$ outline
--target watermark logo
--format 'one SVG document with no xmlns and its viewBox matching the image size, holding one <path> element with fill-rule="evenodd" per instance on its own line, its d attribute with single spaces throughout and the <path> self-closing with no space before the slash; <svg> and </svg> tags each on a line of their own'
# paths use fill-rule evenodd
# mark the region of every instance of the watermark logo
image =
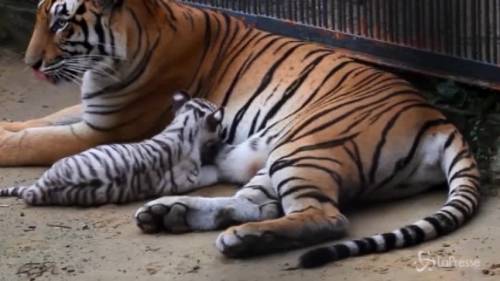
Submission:
<svg viewBox="0 0 500 281">
<path fill-rule="evenodd" d="M 482 265 L 479 259 L 457 258 L 451 255 L 443 257 L 444 256 L 433 255 L 428 251 L 419 251 L 417 257 L 416 268 L 417 272 L 433 271 L 433 270 L 441 268 L 441 269 L 460 268 L 478 268 Z"/>
</svg>

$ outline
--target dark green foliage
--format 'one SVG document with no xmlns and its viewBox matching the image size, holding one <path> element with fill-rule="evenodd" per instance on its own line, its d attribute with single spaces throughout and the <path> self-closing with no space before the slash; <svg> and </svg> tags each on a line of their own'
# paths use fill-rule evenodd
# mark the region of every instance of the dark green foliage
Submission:
<svg viewBox="0 0 500 281">
<path fill-rule="evenodd" d="M 445 81 L 426 77 L 422 78 L 410 78 L 417 86 L 421 88 L 424 94 L 430 101 L 444 112 L 452 121 L 458 125 L 470 143 L 480 167 L 482 173 L 483 185 L 483 191 L 488 194 L 496 193 L 500 185 L 500 92 L 468 86 L 451 81 Z"/>
</svg>

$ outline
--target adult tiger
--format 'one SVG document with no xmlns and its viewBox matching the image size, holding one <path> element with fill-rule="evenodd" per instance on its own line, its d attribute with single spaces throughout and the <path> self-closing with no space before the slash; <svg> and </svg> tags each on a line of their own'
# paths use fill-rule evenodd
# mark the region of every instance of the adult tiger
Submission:
<svg viewBox="0 0 500 281">
<path fill-rule="evenodd" d="M 427 103 L 408 82 L 394 75 L 360 63 L 331 48 L 257 30 L 236 19 L 220 13 L 198 9 L 167 0 L 45 0 L 40 2 L 34 33 L 25 59 L 38 73 L 52 81 L 83 74 L 81 121 L 61 126 L 49 126 L 74 120 L 80 109 L 76 107 L 39 120 L 3 125 L 0 165 L 44 164 L 103 142 L 126 141 L 150 135 L 169 121 L 169 94 L 176 89 L 188 89 L 191 95 L 206 98 L 227 109 L 223 122 L 226 127 L 225 141 L 238 144 L 257 132 L 271 146 L 261 170 L 242 191 L 242 197 L 206 199 L 201 197 L 183 204 L 184 198 L 163 198 L 138 211 L 138 219 L 145 223 L 153 216 L 164 216 L 162 229 L 172 229 L 171 223 L 187 223 L 183 229 L 209 229 L 254 220 L 269 220 L 244 224 L 230 228 L 219 236 L 217 246 L 225 255 L 238 256 L 292 248 L 340 237 L 348 224 L 338 206 L 359 200 L 389 199 L 416 194 L 439 182 L 448 181 L 450 193 L 446 204 L 436 213 L 404 228 L 359 240 L 345 242 L 306 255 L 300 265 L 307 267 L 342 258 L 417 244 L 456 229 L 475 213 L 479 200 L 479 175 L 475 162 L 463 137 L 443 115 Z M 233 204 L 246 203 L 254 214 L 241 214 Z M 277 218 L 276 210 L 262 211 L 276 203 L 285 216 Z"/>
</svg>

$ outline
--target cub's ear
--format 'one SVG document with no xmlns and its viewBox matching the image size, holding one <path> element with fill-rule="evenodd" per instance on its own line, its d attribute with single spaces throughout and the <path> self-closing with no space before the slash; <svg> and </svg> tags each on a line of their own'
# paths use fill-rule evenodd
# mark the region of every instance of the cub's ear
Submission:
<svg viewBox="0 0 500 281">
<path fill-rule="evenodd" d="M 191 99 L 190 95 L 186 92 L 184 91 L 176 91 L 172 97 L 173 101 L 172 102 L 172 108 L 173 112 L 177 112 L 183 105 Z"/>
<path fill-rule="evenodd" d="M 211 132 L 215 132 L 217 129 L 217 128 L 222 122 L 224 115 L 224 110 L 221 108 L 216 111 L 210 114 L 206 117 L 206 123 L 207 127 Z"/>
</svg>

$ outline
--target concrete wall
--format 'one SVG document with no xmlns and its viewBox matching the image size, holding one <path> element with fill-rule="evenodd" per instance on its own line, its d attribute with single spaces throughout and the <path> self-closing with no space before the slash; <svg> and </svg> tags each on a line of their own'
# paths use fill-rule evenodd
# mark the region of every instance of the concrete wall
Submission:
<svg viewBox="0 0 500 281">
<path fill-rule="evenodd" d="M 24 50 L 30 37 L 35 17 L 35 11 L 38 0 L 0 0 L 0 47 L 7 47 L 22 51 Z"/>
</svg>

